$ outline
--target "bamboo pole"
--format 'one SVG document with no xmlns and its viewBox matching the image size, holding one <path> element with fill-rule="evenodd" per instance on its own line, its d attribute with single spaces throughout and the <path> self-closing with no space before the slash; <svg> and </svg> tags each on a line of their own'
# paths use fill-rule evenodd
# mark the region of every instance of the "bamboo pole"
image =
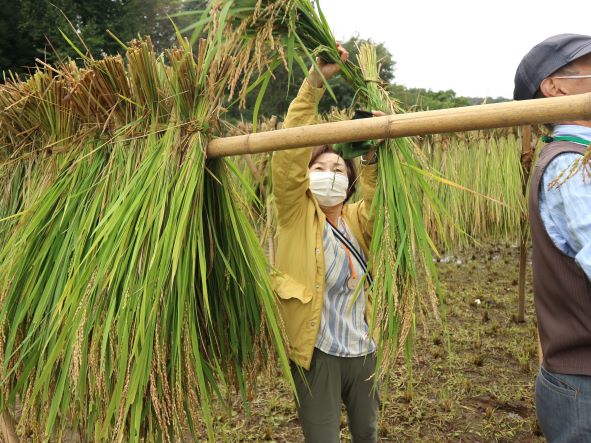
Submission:
<svg viewBox="0 0 591 443">
<path fill-rule="evenodd" d="M 208 158 L 258 153 L 335 143 L 377 139 L 474 130 L 585 119 L 591 119 L 591 93 L 579 95 L 473 106 L 386 116 L 321 124 L 232 137 L 214 139 L 208 144 L 207 153 Z"/>
<path fill-rule="evenodd" d="M 526 269 L 527 250 L 526 246 L 527 240 L 527 213 L 526 211 L 521 215 L 520 228 L 520 252 L 519 275 L 518 306 L 517 322 L 525 322 L 525 291 Z M 532 139 L 532 127 L 528 125 L 522 128 L 521 144 L 522 146 L 521 160 L 522 176 L 522 187 L 523 195 L 527 196 L 527 185 L 529 178 L 533 158 Z"/>
</svg>

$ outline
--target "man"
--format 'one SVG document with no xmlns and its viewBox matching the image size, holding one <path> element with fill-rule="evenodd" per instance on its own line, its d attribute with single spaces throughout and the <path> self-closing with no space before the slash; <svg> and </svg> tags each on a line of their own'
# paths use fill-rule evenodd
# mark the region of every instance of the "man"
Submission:
<svg viewBox="0 0 591 443">
<path fill-rule="evenodd" d="M 549 442 L 591 442 L 591 178 L 581 170 L 561 184 L 553 183 L 564 171 L 569 171 L 591 144 L 591 120 L 552 123 L 553 136 L 549 137 L 532 174 L 529 203 L 533 250 L 534 291 L 539 333 L 543 354 L 543 362 L 536 380 L 536 410 L 542 431 Z M 535 46 L 521 61 L 515 77 L 514 99 L 519 100 L 570 95 L 591 92 L 591 36 L 570 34 L 561 34 L 547 39 Z"/>
</svg>

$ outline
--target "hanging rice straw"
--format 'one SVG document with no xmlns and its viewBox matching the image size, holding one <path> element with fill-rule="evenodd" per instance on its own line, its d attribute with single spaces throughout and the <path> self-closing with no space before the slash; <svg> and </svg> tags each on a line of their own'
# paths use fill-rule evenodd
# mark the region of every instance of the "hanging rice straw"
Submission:
<svg viewBox="0 0 591 443">
<path fill-rule="evenodd" d="M 441 183 L 436 184 L 436 191 L 438 198 L 448 210 L 454 223 L 447 223 L 442 227 L 429 223 L 429 233 L 439 246 L 448 249 L 467 245 L 476 241 L 506 242 L 515 243 L 519 241 L 520 223 L 522 215 L 526 213 L 525 199 L 521 188 L 522 172 L 520 166 L 520 143 L 514 127 L 507 130 L 489 130 L 426 137 L 422 144 L 422 149 L 428 157 L 430 166 L 453 184 Z M 426 219 L 430 219 L 430 206 L 425 202 Z"/>
<path fill-rule="evenodd" d="M 156 55 L 149 40 L 134 42 L 127 50 L 126 64 L 120 56 L 86 61 L 84 66 L 44 67 L 23 82 L 16 80 L 0 87 L 2 143 L 14 151 L 47 153 L 48 158 L 41 161 L 41 177 L 28 180 L 40 189 L 16 197 L 3 207 L 0 235 L 7 239 L 0 252 L 0 411 L 19 402 L 23 408 L 18 432 L 33 435 L 35 440 L 60 439 L 67 428 L 78 428 L 86 440 L 101 441 L 180 440 L 201 429 L 203 418 L 213 441 L 211 398 L 234 386 L 246 400 L 248 386 L 273 348 L 288 379 L 289 369 L 270 285 L 267 262 L 243 207 L 245 192 L 253 193 L 230 160 L 205 161 L 207 141 L 216 133 L 227 85 L 231 82 L 240 47 L 218 37 L 218 20 L 207 39 L 199 41 L 195 56 L 187 43 L 167 52 L 166 57 Z M 13 190 L 23 182 L 21 168 L 6 183 Z"/>
<path fill-rule="evenodd" d="M 377 354 L 378 361 L 376 368 L 388 368 L 401 351 L 405 350 L 409 359 L 411 355 L 413 332 L 419 318 L 426 312 L 438 316 L 439 310 L 435 292 L 436 274 L 433 262 L 434 246 L 429 236 L 423 212 L 423 198 L 430 200 L 435 215 L 434 219 L 439 222 L 438 214 L 441 210 L 432 190 L 432 185 L 425 176 L 424 171 L 428 171 L 424 156 L 412 140 L 405 138 L 386 140 L 386 145 L 380 148 L 378 164 L 378 185 L 372 206 L 374 225 L 372 241 L 370 248 L 370 262 L 374 270 L 373 305 L 371 327 L 378 328 L 380 341 Z M 380 110 L 389 113 L 394 113 L 398 110 L 395 102 L 381 85 L 378 62 L 374 46 L 365 44 L 359 48 L 359 64 L 367 85 L 359 91 L 360 99 L 366 109 Z"/>
</svg>

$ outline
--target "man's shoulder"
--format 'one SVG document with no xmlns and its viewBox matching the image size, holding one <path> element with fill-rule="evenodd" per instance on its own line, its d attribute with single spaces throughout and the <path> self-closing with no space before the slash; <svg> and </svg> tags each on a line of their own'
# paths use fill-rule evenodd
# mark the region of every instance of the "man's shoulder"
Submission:
<svg viewBox="0 0 591 443">
<path fill-rule="evenodd" d="M 582 154 L 574 152 L 560 152 L 550 160 L 545 170 L 545 175 L 549 170 L 558 169 L 563 170 L 570 167 L 578 160 L 582 157 Z"/>
<path fill-rule="evenodd" d="M 537 162 L 536 163 L 536 169 L 541 170 L 542 178 L 544 178 L 551 174 L 556 176 L 562 172 L 569 169 L 574 165 L 576 161 L 580 159 L 584 152 L 580 145 L 568 142 L 553 142 L 544 146 Z"/>
</svg>

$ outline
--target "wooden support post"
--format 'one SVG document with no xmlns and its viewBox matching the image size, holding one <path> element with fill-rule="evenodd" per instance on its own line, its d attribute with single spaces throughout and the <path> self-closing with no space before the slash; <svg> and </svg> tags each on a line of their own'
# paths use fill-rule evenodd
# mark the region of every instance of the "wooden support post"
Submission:
<svg viewBox="0 0 591 443">
<path fill-rule="evenodd" d="M 520 229 L 520 261 L 519 270 L 518 309 L 517 322 L 525 322 L 525 284 L 526 276 L 528 227 L 527 216 L 527 206 L 521 216 Z M 521 155 L 522 185 L 523 197 L 527 197 L 527 189 L 533 156 L 532 137 L 532 129 L 530 125 L 522 127 L 521 142 L 521 146 L 522 150 Z"/>
<path fill-rule="evenodd" d="M 15 422 L 7 408 L 2 414 L 0 418 L 0 428 L 2 432 L 3 440 L 7 443 L 18 443 L 19 441 L 16 432 L 16 426 Z"/>
<path fill-rule="evenodd" d="M 266 192 L 264 195 L 266 202 L 266 232 L 269 237 L 267 241 L 267 245 L 268 259 L 271 266 L 274 267 L 275 265 L 275 250 L 273 230 L 272 223 L 272 215 L 273 213 L 271 201 L 272 201 L 272 196 L 270 192 Z M 270 130 L 277 130 L 278 124 L 278 120 L 277 116 L 273 115 L 270 121 Z M 262 169 L 259 174 L 259 176 L 262 175 Z M 270 158 L 267 160 L 270 161 Z"/>
</svg>

